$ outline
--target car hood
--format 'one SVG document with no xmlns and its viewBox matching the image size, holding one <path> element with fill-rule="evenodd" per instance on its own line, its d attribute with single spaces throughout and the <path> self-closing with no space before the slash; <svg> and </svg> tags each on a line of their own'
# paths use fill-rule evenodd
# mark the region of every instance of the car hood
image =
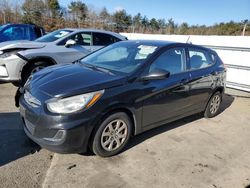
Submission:
<svg viewBox="0 0 250 188">
<path fill-rule="evenodd" d="M 78 63 L 76 64 L 69 64 L 57 65 L 46 68 L 34 74 L 31 82 L 27 88 L 33 92 L 42 92 L 52 97 L 63 97 L 75 95 L 108 88 L 117 86 L 122 84 L 126 80 L 126 76 L 122 75 L 109 74 L 109 73 L 96 70 L 87 67 Z"/>
<path fill-rule="evenodd" d="M 46 46 L 46 43 L 42 43 L 33 41 L 6 41 L 8 42 L 4 42 L 0 43 L 0 51 L 12 49 L 31 49 L 42 48 Z"/>
</svg>

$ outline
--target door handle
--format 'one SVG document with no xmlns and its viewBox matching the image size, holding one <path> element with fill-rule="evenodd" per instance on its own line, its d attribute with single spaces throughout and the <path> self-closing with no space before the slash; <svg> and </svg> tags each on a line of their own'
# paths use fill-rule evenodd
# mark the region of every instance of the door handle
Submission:
<svg viewBox="0 0 250 188">
<path fill-rule="evenodd" d="M 178 88 L 173 91 L 174 93 L 187 92 L 189 89 L 189 85 L 185 85 L 189 82 L 189 79 L 187 78 L 185 78 L 181 80 Z"/>
<path fill-rule="evenodd" d="M 181 85 L 180 87 L 172 91 L 175 93 L 180 93 L 189 91 L 189 86 L 185 85 Z"/>
</svg>

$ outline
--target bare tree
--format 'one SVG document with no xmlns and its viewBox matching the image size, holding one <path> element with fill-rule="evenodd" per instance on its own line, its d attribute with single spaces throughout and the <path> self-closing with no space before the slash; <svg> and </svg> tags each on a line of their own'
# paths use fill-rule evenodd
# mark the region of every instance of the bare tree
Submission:
<svg viewBox="0 0 250 188">
<path fill-rule="evenodd" d="M 0 3 L 0 10 L 2 17 L 3 23 L 5 24 L 9 22 L 11 22 L 12 12 L 11 5 L 10 1 L 6 0 L 1 0 Z"/>
</svg>

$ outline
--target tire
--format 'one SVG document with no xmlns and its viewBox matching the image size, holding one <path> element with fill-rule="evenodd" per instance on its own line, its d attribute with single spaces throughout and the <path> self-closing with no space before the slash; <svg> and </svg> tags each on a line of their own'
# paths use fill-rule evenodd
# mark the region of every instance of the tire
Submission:
<svg viewBox="0 0 250 188">
<path fill-rule="evenodd" d="M 204 117 L 209 118 L 216 117 L 214 116 L 218 115 L 220 108 L 222 100 L 222 94 L 219 92 L 217 92 L 213 94 L 208 103 L 204 113 Z"/>
<path fill-rule="evenodd" d="M 109 116 L 103 121 L 95 132 L 92 141 L 91 148 L 94 153 L 99 156 L 104 157 L 109 157 L 118 154 L 125 146 L 128 142 L 131 134 L 132 126 L 131 120 L 127 114 L 122 112 L 118 112 L 120 113 L 115 113 Z"/>
<path fill-rule="evenodd" d="M 20 86 L 20 83 L 18 82 L 12 82 L 13 86 L 18 87 Z"/>
<path fill-rule="evenodd" d="M 21 86 L 23 86 L 26 82 L 30 75 L 48 66 L 49 66 L 51 65 L 47 62 L 42 61 L 38 61 L 38 62 L 33 63 L 29 65 L 23 70 L 24 72 L 22 74 L 21 82 Z"/>
</svg>

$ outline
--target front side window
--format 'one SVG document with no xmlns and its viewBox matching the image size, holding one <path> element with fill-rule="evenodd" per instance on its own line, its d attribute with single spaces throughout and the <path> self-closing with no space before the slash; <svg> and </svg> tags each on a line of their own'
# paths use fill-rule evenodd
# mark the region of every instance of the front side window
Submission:
<svg viewBox="0 0 250 188">
<path fill-rule="evenodd" d="M 93 33 L 93 45 L 96 46 L 106 46 L 114 43 L 120 41 L 120 40 L 115 37 L 112 36 L 108 34 L 100 33 Z"/>
<path fill-rule="evenodd" d="M 212 60 L 211 59 L 205 51 L 197 49 L 189 49 L 190 66 L 190 68 L 191 70 L 205 68 L 211 65 L 212 64 Z"/>
<path fill-rule="evenodd" d="M 92 37 L 91 33 L 78 33 L 80 34 L 76 35 L 75 42 L 76 40 L 77 44 L 84 46 L 91 46 L 92 44 Z"/>
<path fill-rule="evenodd" d="M 139 66 L 146 62 L 147 59 L 155 52 L 158 47 L 157 46 L 143 45 L 136 43 L 119 42 L 111 45 L 100 50 L 84 58 L 80 61 L 84 64 L 89 64 L 98 67 L 106 69 L 117 72 L 126 73 L 130 73 L 137 69 Z"/>
<path fill-rule="evenodd" d="M 83 32 L 85 33 L 77 33 L 70 36 L 65 39 L 58 44 L 59 45 L 65 45 L 68 40 L 70 40 L 70 39 L 75 41 L 76 43 L 76 45 L 85 46 L 91 46 L 92 44 L 92 37 L 91 33 L 89 33 Z"/>
<path fill-rule="evenodd" d="M 185 49 L 183 48 L 177 47 L 179 48 L 173 48 L 169 49 L 158 57 L 155 61 L 151 64 L 149 72 L 150 72 L 156 69 L 162 69 L 170 72 L 170 75 L 173 74 L 179 73 L 185 70 Z"/>
<path fill-rule="evenodd" d="M 1 25 L 0 27 L 0 31 L 1 31 L 6 27 L 8 26 L 6 25 Z"/>
</svg>

